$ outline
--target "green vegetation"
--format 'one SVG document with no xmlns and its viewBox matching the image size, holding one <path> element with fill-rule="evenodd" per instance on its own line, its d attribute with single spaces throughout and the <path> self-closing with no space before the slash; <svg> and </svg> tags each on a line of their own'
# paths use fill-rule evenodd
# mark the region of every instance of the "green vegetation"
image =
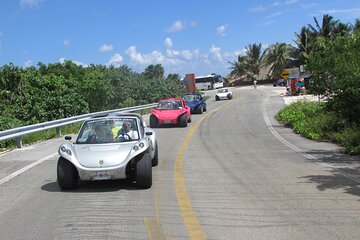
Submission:
<svg viewBox="0 0 360 240">
<path fill-rule="evenodd" d="M 164 78 L 164 69 L 160 64 L 148 66 L 143 73 L 136 73 L 125 65 L 118 67 L 98 65 L 91 65 L 87 67 L 79 66 L 69 60 L 63 63 L 49 64 L 38 63 L 37 67 L 30 67 L 22 68 L 10 64 L 0 67 L 0 131 L 27 125 L 59 119 L 88 113 L 139 105 L 156 102 L 160 99 L 168 97 L 182 96 L 186 90 L 181 86 L 179 75 L 173 73 Z M 55 136 L 55 130 L 24 136 L 23 143 L 33 142 Z M 13 145 L 13 141 L 4 141 L 0 143 L 0 149 Z"/>
<path fill-rule="evenodd" d="M 49 129 L 24 136 L 22 140 L 25 145 L 48 139 L 55 138 L 56 136 L 56 130 L 54 129 Z M 78 132 L 82 123 L 83 122 L 78 122 L 80 123 L 76 123 L 64 126 L 60 128 L 61 130 L 62 135 L 73 134 Z M 16 143 L 14 139 L 6 141 L 0 145 L 0 151 L 3 151 L 7 149 L 11 149 L 16 147 Z"/>
<path fill-rule="evenodd" d="M 345 152 L 351 154 L 356 155 L 360 154 L 360 127 L 357 125 L 348 121 L 348 119 L 344 119 L 335 112 L 328 110 L 326 103 L 310 102 L 296 102 L 284 108 L 276 115 L 276 119 L 284 123 L 293 128 L 295 132 L 300 134 L 303 136 L 316 141 L 324 141 L 333 142 L 339 144 L 345 148 Z"/>
</svg>

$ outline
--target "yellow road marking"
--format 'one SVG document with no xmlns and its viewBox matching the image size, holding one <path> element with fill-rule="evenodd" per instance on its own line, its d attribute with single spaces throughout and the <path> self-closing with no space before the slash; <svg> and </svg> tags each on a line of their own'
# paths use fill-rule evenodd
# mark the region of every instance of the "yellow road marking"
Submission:
<svg viewBox="0 0 360 240">
<path fill-rule="evenodd" d="M 161 231 L 158 217 L 144 217 L 144 221 L 147 229 L 148 235 L 150 240 L 164 240 L 164 237 Z"/>
<path fill-rule="evenodd" d="M 221 108 L 223 108 L 232 102 L 226 104 L 215 109 L 209 113 L 201 117 L 191 128 L 187 134 L 179 150 L 175 161 L 174 174 L 175 189 L 177 198 L 181 213 L 189 235 L 190 239 L 196 240 L 200 240 L 207 239 L 201 227 L 193 209 L 187 193 L 185 183 L 183 171 L 183 163 L 185 152 L 188 146 L 193 135 L 200 125 L 205 118 L 210 116 L 216 112 Z"/>
</svg>

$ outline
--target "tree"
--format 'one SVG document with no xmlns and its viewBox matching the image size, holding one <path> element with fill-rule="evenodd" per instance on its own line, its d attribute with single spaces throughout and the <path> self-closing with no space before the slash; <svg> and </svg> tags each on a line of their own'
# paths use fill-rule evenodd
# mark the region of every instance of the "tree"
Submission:
<svg viewBox="0 0 360 240">
<path fill-rule="evenodd" d="M 231 65 L 230 69 L 232 69 L 231 74 L 235 77 L 244 77 L 244 76 L 249 79 L 253 78 L 260 73 L 261 68 L 264 66 L 264 55 L 265 51 L 262 50 L 262 45 L 261 43 L 257 44 L 255 43 L 253 44 L 249 44 L 246 48 L 246 52 L 244 56 L 239 55 L 237 61 L 238 62 L 227 62 Z"/>
<path fill-rule="evenodd" d="M 291 58 L 292 55 L 294 51 L 294 47 L 289 44 L 283 43 L 278 43 L 271 45 L 266 51 L 264 61 L 265 61 L 265 65 L 270 66 L 269 75 L 270 73 L 273 79 L 278 78 L 283 70 L 291 65 L 293 58 Z"/>
<path fill-rule="evenodd" d="M 247 74 L 250 79 L 254 78 L 255 76 L 259 74 L 261 69 L 264 65 L 264 57 L 265 51 L 262 51 L 262 45 L 261 43 L 257 44 L 255 43 L 253 44 L 249 44 L 246 48 L 246 56 L 245 63 L 247 71 Z"/>
<path fill-rule="evenodd" d="M 311 90 L 317 94 L 328 94 L 329 98 L 326 104 L 330 110 L 336 112 L 337 116 L 341 116 L 351 122 L 360 123 L 360 59 L 358 55 L 360 51 L 360 32 L 355 32 L 354 34 L 334 37 L 326 40 L 321 51 L 313 52 L 310 56 L 308 63 L 308 68 L 311 72 L 312 80 Z"/>
<path fill-rule="evenodd" d="M 311 52 L 313 51 L 314 47 L 315 38 L 315 34 L 310 31 L 309 28 L 304 26 L 303 28 L 302 26 L 300 33 L 295 33 L 296 37 L 295 44 L 296 42 L 297 48 L 297 54 L 299 61 L 299 65 L 307 64 L 306 63 L 307 61 Z"/>
<path fill-rule="evenodd" d="M 322 24 L 320 25 L 316 17 L 314 17 L 315 25 L 315 26 L 310 25 L 312 24 L 308 24 L 309 27 L 311 31 L 317 35 L 319 37 L 329 38 L 334 32 L 334 30 L 338 21 L 333 20 L 333 17 L 327 14 L 324 14 L 322 20 Z"/>
<path fill-rule="evenodd" d="M 231 66 L 230 67 L 231 71 L 230 75 L 234 77 L 232 78 L 239 78 L 245 75 L 246 73 L 246 66 L 245 62 L 246 56 L 243 56 L 239 55 L 237 61 L 231 62 L 230 61 L 228 62 Z"/>
<path fill-rule="evenodd" d="M 144 74 L 145 79 L 163 79 L 164 77 L 164 69 L 161 64 L 158 64 L 154 65 L 150 65 L 145 69 L 143 74 Z"/>
</svg>

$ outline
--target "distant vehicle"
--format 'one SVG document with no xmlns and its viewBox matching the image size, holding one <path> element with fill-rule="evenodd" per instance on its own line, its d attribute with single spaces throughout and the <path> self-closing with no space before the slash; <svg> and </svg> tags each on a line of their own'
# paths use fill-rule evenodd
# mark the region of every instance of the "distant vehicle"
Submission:
<svg viewBox="0 0 360 240">
<path fill-rule="evenodd" d="M 185 101 L 181 98 L 170 98 L 166 99 L 160 100 L 158 104 L 155 108 L 151 109 L 150 122 L 150 127 L 154 128 L 165 124 L 168 125 L 177 125 L 181 127 L 187 127 L 187 123 L 191 121 L 191 111 L 190 107 L 186 106 Z"/>
<path fill-rule="evenodd" d="M 205 111 L 207 111 L 206 101 L 202 96 L 202 95 L 197 93 L 193 94 L 194 93 L 184 94 L 183 98 L 187 106 L 189 106 L 191 110 L 191 113 L 198 113 L 202 114 Z"/>
<path fill-rule="evenodd" d="M 210 74 L 212 75 L 200 76 L 195 77 L 196 89 L 199 90 L 208 90 L 221 88 L 224 86 L 223 79 L 220 75 Z"/>
<path fill-rule="evenodd" d="M 137 188 L 150 188 L 152 185 L 152 166 L 158 165 L 158 150 L 155 131 L 147 127 L 141 115 L 128 113 L 126 114 L 116 114 L 103 116 L 89 119 L 84 121 L 75 142 L 71 142 L 71 136 L 65 136 L 66 142 L 61 144 L 58 151 L 60 156 L 57 165 L 57 180 L 60 188 L 64 190 L 77 188 L 78 183 L 78 179 L 86 181 L 121 179 L 131 178 L 135 180 Z"/>
<path fill-rule="evenodd" d="M 279 80 L 275 80 L 273 84 L 274 87 L 280 86 L 284 86 L 282 87 L 286 86 L 287 82 L 287 80 L 283 79 L 277 79 Z"/>
<path fill-rule="evenodd" d="M 215 100 L 218 101 L 224 99 L 230 99 L 228 100 L 232 99 L 233 95 L 231 90 L 227 88 L 221 88 L 223 89 L 219 89 L 215 96 Z"/>
</svg>

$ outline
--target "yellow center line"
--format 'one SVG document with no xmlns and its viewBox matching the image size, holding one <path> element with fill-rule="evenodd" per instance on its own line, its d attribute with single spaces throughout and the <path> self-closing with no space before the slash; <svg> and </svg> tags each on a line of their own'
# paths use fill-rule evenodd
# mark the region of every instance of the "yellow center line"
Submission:
<svg viewBox="0 0 360 240">
<path fill-rule="evenodd" d="M 174 174 L 175 189 L 177 198 L 181 213 L 189 235 L 190 239 L 199 240 L 206 239 L 205 235 L 200 225 L 190 201 L 187 193 L 185 183 L 183 171 L 184 155 L 194 133 L 199 127 L 201 123 L 205 118 L 209 117 L 216 112 L 221 108 L 223 108 L 232 102 L 226 104 L 215 109 L 209 113 L 201 117 L 191 128 L 187 134 L 179 150 L 175 161 Z"/>
<path fill-rule="evenodd" d="M 144 217 L 144 222 L 146 226 L 148 234 L 150 240 L 164 240 L 164 237 L 161 231 L 159 220 L 159 218 L 157 217 Z"/>
</svg>

